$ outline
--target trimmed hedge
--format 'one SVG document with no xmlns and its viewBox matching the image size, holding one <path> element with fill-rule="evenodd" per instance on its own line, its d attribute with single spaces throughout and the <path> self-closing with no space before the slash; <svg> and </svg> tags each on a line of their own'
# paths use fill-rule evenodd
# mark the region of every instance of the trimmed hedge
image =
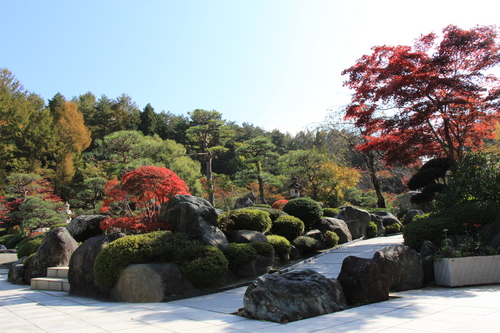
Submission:
<svg viewBox="0 0 500 333">
<path fill-rule="evenodd" d="M 203 288 L 216 286 L 220 278 L 228 269 L 228 260 L 218 248 L 211 246 L 205 246 L 202 256 L 183 265 L 181 268 L 182 273 L 191 281 L 196 288 Z"/>
<path fill-rule="evenodd" d="M 258 209 L 249 209 L 245 208 L 233 211 L 228 218 L 233 221 L 233 230 L 244 230 L 242 229 L 264 232 L 268 231 L 271 227 L 272 223 L 269 213 L 265 211 Z"/>
<path fill-rule="evenodd" d="M 298 249 L 301 254 L 307 254 L 305 255 L 317 253 L 321 248 L 321 242 L 311 237 L 305 236 L 299 236 L 293 241 L 293 245 Z"/>
<path fill-rule="evenodd" d="M 283 207 L 283 211 L 289 214 L 298 218 L 304 222 L 306 230 L 310 230 L 313 225 L 323 216 L 323 209 L 318 202 L 312 199 L 307 197 L 297 198 L 291 200 Z"/>
<path fill-rule="evenodd" d="M 274 257 L 275 251 L 273 245 L 268 242 L 264 242 L 258 241 L 257 242 L 253 242 L 249 243 L 255 250 L 258 255 L 260 255 L 271 258 Z"/>
<path fill-rule="evenodd" d="M 339 243 L 340 238 L 339 237 L 335 232 L 327 230 L 324 234 L 324 239 L 326 244 L 328 248 L 331 248 L 336 247 Z"/>
<path fill-rule="evenodd" d="M 238 269 L 238 267 L 256 258 L 257 254 L 256 248 L 255 250 L 249 243 L 230 243 L 227 248 L 224 252 L 224 254 L 228 260 L 229 264 L 229 269 L 234 272 Z"/>
<path fill-rule="evenodd" d="M 378 232 L 378 226 L 372 221 L 370 222 L 369 223 L 366 232 L 366 238 L 373 238 L 377 236 Z"/>
<path fill-rule="evenodd" d="M 296 238 L 304 233 L 305 226 L 303 222 L 298 218 L 290 215 L 285 215 L 287 216 L 282 216 L 275 220 L 272 225 L 271 229 L 271 233 L 276 234 L 282 236 L 286 238 L 290 241 L 292 241 Z"/>
<path fill-rule="evenodd" d="M 260 210 L 266 212 L 268 212 L 270 217 L 273 222 L 278 218 L 282 216 L 288 216 L 288 214 L 282 210 L 278 209 L 261 207 L 255 206 L 250 206 L 252 207 L 248 207 L 245 209 L 256 210 Z"/>
<path fill-rule="evenodd" d="M 328 217 L 334 217 L 342 210 L 339 208 L 324 208 L 323 211 L 323 216 Z"/>
<path fill-rule="evenodd" d="M 276 235 L 268 235 L 267 238 L 269 243 L 273 246 L 275 254 L 282 260 L 287 259 L 290 253 L 291 249 L 291 245 L 289 241 L 284 237 Z"/>
</svg>

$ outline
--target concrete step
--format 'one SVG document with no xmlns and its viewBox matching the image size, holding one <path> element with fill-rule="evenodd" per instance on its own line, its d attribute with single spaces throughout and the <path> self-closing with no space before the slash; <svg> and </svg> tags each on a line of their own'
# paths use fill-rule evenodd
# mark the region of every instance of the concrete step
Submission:
<svg viewBox="0 0 500 333">
<path fill-rule="evenodd" d="M 68 275 L 69 267 L 48 267 L 47 270 L 47 277 L 31 278 L 31 289 L 36 290 L 64 291 L 70 291 L 70 286 L 68 280 Z"/>
<path fill-rule="evenodd" d="M 48 277 L 67 278 L 68 276 L 69 267 L 51 267 L 47 268 L 47 277 Z"/>
</svg>

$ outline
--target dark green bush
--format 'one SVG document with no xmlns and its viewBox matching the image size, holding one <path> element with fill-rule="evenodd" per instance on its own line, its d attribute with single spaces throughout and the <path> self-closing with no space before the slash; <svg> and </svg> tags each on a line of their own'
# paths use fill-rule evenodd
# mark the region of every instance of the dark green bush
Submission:
<svg viewBox="0 0 500 333">
<path fill-rule="evenodd" d="M 317 240 L 311 237 L 305 236 L 299 236 L 293 241 L 293 245 L 297 248 L 300 253 L 305 255 L 317 253 L 321 248 L 321 243 Z"/>
<path fill-rule="evenodd" d="M 14 234 L 8 234 L 0 237 L 0 244 L 2 244 L 8 249 L 14 249 L 18 243 L 20 243 L 25 237 L 23 233 L 16 233 Z"/>
<path fill-rule="evenodd" d="M 38 249 L 42 242 L 44 237 L 45 237 L 45 233 L 41 234 L 39 234 L 32 237 L 26 239 L 19 243 L 17 247 L 17 255 L 18 259 L 19 259 L 25 256 L 28 256 L 35 253 Z"/>
<path fill-rule="evenodd" d="M 187 263 L 182 266 L 181 270 L 183 273 L 194 286 L 198 288 L 203 288 L 216 286 L 221 277 L 228 269 L 228 260 L 218 248 L 211 246 L 206 246 L 202 256 Z"/>
<path fill-rule="evenodd" d="M 261 210 L 253 209 L 245 209 L 239 209 L 232 212 L 229 217 L 234 223 L 233 230 L 244 230 L 242 229 L 264 232 L 268 231 L 271 227 L 272 222 L 270 218 L 269 213 Z"/>
<path fill-rule="evenodd" d="M 271 233 L 276 234 L 282 236 L 286 238 L 290 241 L 292 241 L 296 238 L 304 233 L 305 226 L 303 222 L 298 218 L 290 215 L 286 215 L 280 217 L 273 222 L 271 229 Z"/>
<path fill-rule="evenodd" d="M 425 240 L 431 241 L 434 245 L 439 246 L 444 237 L 443 232 L 444 228 L 448 230 L 448 235 L 453 235 L 459 233 L 461 229 L 459 225 L 452 219 L 444 217 L 439 217 L 427 214 L 428 215 L 416 216 L 412 222 L 403 227 L 404 244 L 417 251 L 420 251 L 420 249 Z"/>
<path fill-rule="evenodd" d="M 283 211 L 283 210 L 271 208 L 272 207 L 267 208 L 265 207 L 251 206 L 253 207 L 248 207 L 245 209 L 255 210 L 259 210 L 263 211 L 268 212 L 270 217 L 272 221 L 274 221 L 281 216 L 287 216 L 288 214 Z"/>
<path fill-rule="evenodd" d="M 401 231 L 401 225 L 398 223 L 393 223 L 393 224 L 386 226 L 385 229 L 387 235 L 392 234 L 393 234 L 397 233 Z"/>
<path fill-rule="evenodd" d="M 256 258 L 257 252 L 249 243 L 230 243 L 227 248 L 224 252 L 224 254 L 228 260 L 229 264 L 229 269 L 234 272 L 238 269 L 238 267 Z"/>
<path fill-rule="evenodd" d="M 251 207 L 264 208 L 272 208 L 271 205 L 265 204 L 257 204 Z"/>
<path fill-rule="evenodd" d="M 58 227 L 62 227 L 66 228 L 68 225 L 68 223 L 59 223 L 61 224 L 57 224 L 50 226 L 50 229 L 54 229 Z"/>
<path fill-rule="evenodd" d="M 270 235 L 268 236 L 267 237 L 268 241 L 273 247 L 276 254 L 280 259 L 281 260 L 287 260 L 291 250 L 291 245 L 289 241 L 284 237 L 276 235 Z"/>
<path fill-rule="evenodd" d="M 303 221 L 307 230 L 311 229 L 311 228 L 323 215 L 323 209 L 318 202 L 307 197 L 297 198 L 291 200 L 283 207 L 283 211 L 289 214 L 298 218 Z"/>
<path fill-rule="evenodd" d="M 342 210 L 339 208 L 324 208 L 323 211 L 323 215 L 326 217 L 334 217 Z"/>
<path fill-rule="evenodd" d="M 376 224 L 372 221 L 368 224 L 368 226 L 366 232 L 366 238 L 373 238 L 377 236 L 378 232 L 378 228 Z"/>
<path fill-rule="evenodd" d="M 328 248 L 332 248 L 337 246 L 339 243 L 340 238 L 339 237 L 335 232 L 327 230 L 324 234 L 324 239 L 326 244 Z"/>
<path fill-rule="evenodd" d="M 204 245 L 197 241 L 190 239 L 187 235 L 180 233 L 173 233 L 166 231 L 159 231 L 146 234 L 129 236 L 120 238 L 106 246 L 97 256 L 94 266 L 94 275 L 99 285 L 105 288 L 111 288 L 116 282 L 122 270 L 131 264 L 147 263 L 152 262 L 173 262 L 181 266 L 187 262 L 202 257 L 204 249 Z"/>
<path fill-rule="evenodd" d="M 264 242 L 256 241 L 258 242 L 253 242 L 249 243 L 255 250 L 258 255 L 261 255 L 267 257 L 273 257 L 275 252 L 274 249 L 273 245 L 268 242 Z"/>
</svg>

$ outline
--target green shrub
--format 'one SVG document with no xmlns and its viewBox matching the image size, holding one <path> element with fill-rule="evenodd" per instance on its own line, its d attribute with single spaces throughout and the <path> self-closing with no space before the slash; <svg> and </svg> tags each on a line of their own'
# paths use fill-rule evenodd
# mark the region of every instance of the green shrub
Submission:
<svg viewBox="0 0 500 333">
<path fill-rule="evenodd" d="M 337 246 L 339 243 L 340 238 L 339 237 L 335 232 L 327 230 L 324 234 L 324 239 L 326 244 L 328 248 L 332 248 Z"/>
<path fill-rule="evenodd" d="M 251 207 L 264 208 L 272 208 L 271 205 L 265 204 L 257 204 Z"/>
<path fill-rule="evenodd" d="M 303 221 L 307 230 L 311 229 L 315 222 L 321 219 L 323 215 L 323 210 L 319 203 L 315 201 L 310 198 L 305 197 L 303 198 L 296 198 L 291 200 L 283 207 L 283 211 L 289 214 L 298 218 Z"/>
<path fill-rule="evenodd" d="M 50 229 L 54 229 L 58 227 L 62 227 L 66 228 L 68 225 L 68 223 L 59 223 L 61 224 L 57 224 L 50 226 Z"/>
<path fill-rule="evenodd" d="M 109 244 L 100 252 L 96 258 L 94 266 L 94 273 L 97 283 L 104 288 L 111 288 L 116 282 L 120 274 L 128 265 L 133 264 L 156 262 L 173 262 L 181 266 L 187 262 L 198 258 L 202 256 L 204 249 L 204 245 L 197 241 L 190 239 L 187 235 L 180 233 L 173 233 L 166 231 L 158 231 L 146 234 L 129 236 L 120 238 Z"/>
<path fill-rule="evenodd" d="M 259 210 L 263 211 L 268 212 L 270 217 L 272 221 L 274 221 L 281 216 L 285 216 L 289 215 L 282 210 L 268 207 L 270 208 L 263 207 L 253 206 L 252 207 L 248 207 L 245 209 L 255 210 Z"/>
<path fill-rule="evenodd" d="M 323 211 L 323 215 L 327 217 L 334 217 L 342 210 L 339 208 L 324 208 Z"/>
<path fill-rule="evenodd" d="M 368 224 L 366 232 L 366 238 L 372 238 L 377 236 L 378 232 L 378 228 L 376 224 L 372 221 Z"/>
<path fill-rule="evenodd" d="M 8 234 L 0 237 L 0 244 L 2 244 L 8 249 L 14 249 L 18 243 L 20 243 L 25 237 L 23 233 L 16 233 L 14 234 Z"/>
<path fill-rule="evenodd" d="M 258 255 L 261 255 L 267 257 L 273 257 L 275 252 L 273 245 L 268 242 L 264 242 L 256 241 L 258 242 L 253 242 L 249 243 L 255 250 Z"/>
<path fill-rule="evenodd" d="M 397 233 L 401 231 L 401 225 L 398 223 L 394 223 L 385 227 L 386 234 L 393 234 Z"/>
<path fill-rule="evenodd" d="M 268 237 L 267 235 L 268 242 L 273 246 L 275 254 L 281 259 L 279 260 L 284 260 L 286 261 L 290 253 L 291 249 L 291 245 L 289 241 L 284 237 L 276 235 L 269 235 Z"/>
<path fill-rule="evenodd" d="M 185 264 L 180 268 L 182 272 L 195 287 L 199 288 L 203 288 L 216 286 L 221 277 L 228 269 L 228 260 L 218 248 L 211 246 L 205 246 L 203 256 L 193 260 Z"/>
<path fill-rule="evenodd" d="M 36 252 L 41 244 L 45 235 L 44 233 L 42 237 L 35 237 L 39 235 L 34 236 L 22 241 L 17 248 L 17 255 L 18 259 L 19 259 L 25 256 L 29 256 L 32 254 L 36 253 Z"/>
<path fill-rule="evenodd" d="M 276 234 L 282 236 L 286 238 L 290 241 L 292 241 L 296 238 L 304 233 L 305 226 L 303 222 L 298 218 L 290 215 L 285 215 L 287 216 L 282 216 L 275 220 L 272 225 L 271 229 L 271 233 Z"/>
<path fill-rule="evenodd" d="M 261 210 L 253 209 L 248 209 L 244 208 L 233 211 L 229 217 L 233 221 L 234 225 L 234 230 L 244 230 L 242 229 L 264 232 L 268 231 L 271 227 L 272 222 L 270 218 L 269 213 Z"/>
<path fill-rule="evenodd" d="M 34 253 L 31 254 L 24 260 L 22 264 L 25 269 L 29 267 L 30 262 L 34 256 L 36 254 Z"/>
<path fill-rule="evenodd" d="M 257 252 L 249 243 L 230 243 L 227 248 L 224 252 L 224 254 L 228 260 L 229 264 L 229 269 L 234 272 L 238 269 L 238 267 L 256 258 Z"/>
<path fill-rule="evenodd" d="M 317 240 L 311 237 L 305 236 L 298 236 L 293 242 L 293 244 L 298 250 L 301 254 L 313 254 L 317 252 L 321 249 L 321 243 Z"/>
<path fill-rule="evenodd" d="M 431 241 L 434 245 L 439 246 L 444 237 L 443 236 L 443 230 L 447 228 L 449 236 L 460 232 L 460 226 L 456 224 L 456 222 L 449 218 L 432 215 L 427 214 L 427 215 L 416 216 L 412 222 L 403 227 L 403 231 L 404 243 L 411 248 L 420 251 L 420 249 L 425 240 Z"/>
</svg>

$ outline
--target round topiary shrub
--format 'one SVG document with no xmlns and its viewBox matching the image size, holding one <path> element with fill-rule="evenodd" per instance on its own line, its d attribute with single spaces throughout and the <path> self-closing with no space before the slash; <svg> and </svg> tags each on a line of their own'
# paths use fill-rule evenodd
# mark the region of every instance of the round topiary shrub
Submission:
<svg viewBox="0 0 500 333">
<path fill-rule="evenodd" d="M 324 240 L 328 248 L 331 248 L 336 247 L 339 243 L 340 238 L 339 237 L 335 232 L 327 230 L 324 234 Z"/>
<path fill-rule="evenodd" d="M 283 211 L 283 210 L 271 208 L 260 207 L 252 206 L 253 207 L 248 207 L 245 209 L 256 210 L 262 210 L 260 211 L 268 212 L 272 222 L 273 221 L 274 221 L 281 216 L 286 215 L 284 216 L 289 215 Z"/>
<path fill-rule="evenodd" d="M 321 248 L 321 242 L 311 237 L 305 236 L 298 236 L 293 242 L 293 244 L 301 254 L 306 255 L 317 253 Z"/>
<path fill-rule="evenodd" d="M 298 218 L 290 215 L 286 215 L 280 217 L 273 222 L 271 229 L 271 233 L 276 234 L 282 236 L 286 238 L 290 241 L 292 241 L 296 238 L 304 233 L 305 226 L 303 222 Z"/>
<path fill-rule="evenodd" d="M 386 233 L 387 234 L 393 234 L 397 233 L 401 231 L 401 225 L 398 223 L 394 223 L 385 227 Z"/>
<path fill-rule="evenodd" d="M 212 287 L 217 285 L 221 277 L 228 269 L 228 261 L 222 251 L 215 247 L 211 246 L 205 246 L 203 255 L 202 256 L 187 263 L 182 266 L 181 271 L 194 286 L 198 288 L 203 288 Z"/>
<path fill-rule="evenodd" d="M 264 232 L 268 231 L 271 227 L 272 222 L 268 212 L 258 209 L 249 209 L 246 208 L 233 211 L 229 218 L 233 221 L 234 225 L 234 230 L 244 230 L 242 229 Z"/>
<path fill-rule="evenodd" d="M 268 242 L 264 242 L 258 241 L 257 242 L 253 242 L 249 243 L 255 250 L 258 255 L 260 255 L 271 258 L 274 257 L 275 251 L 273 245 Z"/>
<path fill-rule="evenodd" d="M 283 207 L 283 211 L 289 214 L 298 218 L 304 222 L 306 230 L 310 230 L 313 225 L 323 216 L 323 210 L 319 203 L 312 199 L 307 197 L 297 198 L 291 200 Z"/>
<path fill-rule="evenodd" d="M 289 241 L 284 237 L 276 235 L 268 235 L 267 238 L 269 243 L 273 246 L 275 254 L 276 254 L 281 261 L 287 261 L 291 250 L 291 245 Z"/>
<path fill-rule="evenodd" d="M 366 238 L 373 238 L 377 236 L 378 232 L 378 227 L 372 220 L 368 225 L 366 231 Z"/>
<path fill-rule="evenodd" d="M 257 255 L 257 251 L 248 243 L 230 243 L 224 253 L 229 263 L 229 269 L 234 272 L 238 269 L 238 267 L 254 259 Z"/>
<path fill-rule="evenodd" d="M 324 208 L 323 211 L 323 216 L 328 217 L 334 217 L 342 210 L 339 208 Z"/>
</svg>

